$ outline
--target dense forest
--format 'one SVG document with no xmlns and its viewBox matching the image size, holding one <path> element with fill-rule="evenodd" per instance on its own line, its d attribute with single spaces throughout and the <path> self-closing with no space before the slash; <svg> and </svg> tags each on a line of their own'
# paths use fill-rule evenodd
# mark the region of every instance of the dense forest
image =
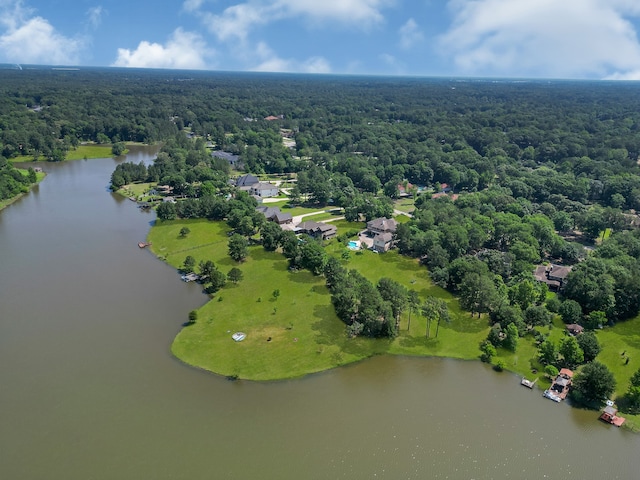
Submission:
<svg viewBox="0 0 640 480">
<path fill-rule="evenodd" d="M 43 155 L 55 161 L 81 142 L 164 142 L 154 166 L 121 164 L 111 177 L 114 188 L 135 181 L 154 181 L 169 185 L 187 200 L 161 207 L 159 218 L 223 218 L 246 235 L 258 233 L 265 225 L 247 198 L 228 201 L 230 165 L 226 160 L 213 157 L 207 146 L 237 155 L 245 172 L 297 174 L 291 200 L 340 206 L 349 220 L 391 216 L 402 185 L 416 198 L 413 220 L 398 227 L 397 244 L 401 253 L 421 259 L 435 282 L 458 295 L 463 306 L 473 313 L 486 313 L 506 332 L 511 324 L 522 334 L 531 326 L 549 323 L 551 313 L 561 313 L 565 320 L 592 328 L 635 316 L 640 309 L 640 234 L 634 227 L 640 207 L 640 99 L 634 82 L 515 81 L 252 74 L 103 69 L 74 71 L 38 70 L 0 70 L 0 152 L 5 159 Z M 547 300 L 546 285 L 533 281 L 533 267 L 544 261 L 574 266 L 559 299 Z M 364 284 L 353 274 L 336 283 L 356 285 Z M 394 334 L 392 327 L 371 334 Z M 294 140 L 290 149 L 283 144 L 283 137 Z M 430 192 L 449 192 L 434 200 Z M 269 245 L 282 248 L 275 239 Z"/>
</svg>

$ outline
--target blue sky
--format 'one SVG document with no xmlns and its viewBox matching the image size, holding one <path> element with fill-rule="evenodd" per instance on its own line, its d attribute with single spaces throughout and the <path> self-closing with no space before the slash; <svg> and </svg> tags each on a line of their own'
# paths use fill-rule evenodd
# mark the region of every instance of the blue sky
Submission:
<svg viewBox="0 0 640 480">
<path fill-rule="evenodd" d="M 0 0 L 0 62 L 57 65 L 141 67 L 243 71 L 261 71 L 393 75 L 611 79 L 640 79 L 640 0 L 106 0 Z"/>
</svg>

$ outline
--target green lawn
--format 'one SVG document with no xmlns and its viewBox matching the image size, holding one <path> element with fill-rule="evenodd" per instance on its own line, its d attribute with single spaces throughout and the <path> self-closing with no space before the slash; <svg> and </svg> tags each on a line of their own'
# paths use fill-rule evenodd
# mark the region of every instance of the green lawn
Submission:
<svg viewBox="0 0 640 480">
<path fill-rule="evenodd" d="M 65 160 L 75 160 L 113 157 L 111 145 L 81 145 L 74 149 L 68 150 Z"/>
<path fill-rule="evenodd" d="M 136 183 L 130 184 L 124 186 L 116 192 L 121 195 L 128 198 L 133 197 L 137 199 L 141 198 L 144 201 L 149 200 L 150 197 L 145 195 L 151 188 L 155 186 L 155 183 Z"/>
<path fill-rule="evenodd" d="M 90 159 L 105 158 L 109 158 L 113 157 L 111 145 L 102 145 L 89 144 L 85 145 L 80 145 L 74 149 L 70 149 L 65 156 L 65 160 L 69 161 L 74 160 Z M 26 162 L 33 161 L 33 156 L 24 156 L 22 157 L 16 157 L 9 160 L 13 162 Z M 41 156 L 37 161 L 46 161 L 45 157 Z M 126 149 L 124 153 L 129 152 Z"/>
<path fill-rule="evenodd" d="M 449 307 L 451 322 L 440 326 L 437 339 L 435 325 L 431 325 L 430 338 L 426 337 L 426 320 L 415 312 L 402 315 L 399 336 L 392 340 L 383 339 L 347 338 L 344 324 L 336 317 L 323 279 L 304 271 L 293 273 L 288 271 L 287 262 L 281 254 L 266 252 L 259 246 L 250 247 L 249 259 L 239 265 L 232 261 L 227 254 L 228 228 L 223 222 L 189 220 L 157 223 L 151 230 L 148 238 L 155 254 L 178 269 L 188 254 L 198 261 L 211 259 L 225 273 L 236 265 L 243 271 L 244 279 L 238 285 L 228 284 L 200 309 L 197 324 L 183 328 L 172 344 L 172 353 L 187 363 L 219 374 L 255 380 L 268 380 L 297 377 L 357 361 L 379 354 L 450 357 L 464 359 L 479 359 L 479 346 L 490 330 L 485 316 L 479 318 L 461 310 L 455 297 L 431 283 L 427 270 L 415 260 L 400 255 L 395 251 L 380 255 L 367 250 L 358 253 L 352 252 L 348 260 L 342 260 L 344 267 L 358 270 L 373 282 L 388 277 L 419 293 L 423 300 L 428 294 L 444 299 Z M 597 358 L 611 369 L 617 380 L 617 396 L 625 393 L 630 376 L 640 367 L 640 317 L 596 332 L 603 349 Z M 531 334 L 520 339 L 516 353 L 499 348 L 496 359 L 504 361 L 506 368 L 532 380 L 538 377 L 538 386 L 545 389 L 550 384 L 537 360 L 537 347 Z M 563 322 L 557 317 L 552 326 L 539 329 L 557 343 L 565 335 Z M 364 222 L 335 221 L 339 234 L 364 228 Z M 325 245 L 329 254 L 340 258 L 346 247 L 335 239 Z M 246 341 L 236 343 L 230 338 L 237 330 L 247 333 Z M 631 424 L 640 425 L 640 416 L 625 415 Z M 181 238 L 178 231 L 186 225 L 191 231 L 186 238 Z M 276 288 L 281 292 L 277 300 L 271 295 Z"/>
<path fill-rule="evenodd" d="M 350 339 L 345 334 L 345 326 L 335 315 L 323 277 L 317 277 L 305 271 L 292 273 L 287 270 L 287 262 L 281 254 L 266 252 L 259 246 L 251 247 L 249 259 L 238 265 L 227 254 L 228 228 L 224 223 L 201 220 L 159 222 L 152 228 L 148 238 L 155 254 L 178 269 L 188 254 L 198 261 L 212 259 L 225 274 L 236 265 L 243 271 L 244 279 L 237 285 L 229 284 L 199 310 L 199 318 L 195 325 L 185 327 L 176 338 L 172 346 L 173 353 L 187 363 L 224 375 L 257 380 L 267 380 L 296 377 L 350 363 L 378 354 L 427 355 L 474 359 L 478 357 L 478 345 L 488 332 L 486 319 L 471 318 L 469 314 L 461 311 L 456 300 L 450 294 L 431 284 L 426 270 L 415 260 L 403 257 L 396 253 L 378 254 L 368 251 L 352 255 L 344 266 L 357 269 L 374 282 L 385 275 L 419 292 L 421 296 L 436 295 L 448 301 L 451 312 L 452 322 L 441 325 L 436 339 L 436 327 L 432 324 L 431 339 L 426 339 L 426 320 L 413 312 L 410 331 L 408 313 L 402 317 L 400 335 L 395 339 Z M 341 232 L 362 228 L 363 224 L 342 221 L 335 222 Z M 334 239 L 327 248 L 331 254 L 340 255 L 345 247 Z M 231 338 L 231 334 L 238 331 L 246 332 L 246 341 L 236 343 Z M 178 234 L 183 226 L 188 226 L 191 232 L 185 239 Z M 276 301 L 271 295 L 276 288 L 281 294 Z"/>
<path fill-rule="evenodd" d="M 413 198 L 402 198 L 395 201 L 394 204 L 394 208 L 401 211 L 408 213 L 412 213 L 415 209 L 415 202 Z"/>
</svg>

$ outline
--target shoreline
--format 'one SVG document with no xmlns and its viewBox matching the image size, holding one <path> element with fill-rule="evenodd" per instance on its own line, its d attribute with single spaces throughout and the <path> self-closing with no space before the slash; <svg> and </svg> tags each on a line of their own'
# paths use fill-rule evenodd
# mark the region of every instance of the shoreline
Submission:
<svg viewBox="0 0 640 480">
<path fill-rule="evenodd" d="M 151 250 L 158 259 L 174 267 L 177 275 L 186 255 L 191 255 L 198 259 L 211 259 L 224 274 L 232 267 L 239 267 L 246 277 L 238 284 L 227 284 L 198 309 L 198 320 L 192 325 L 185 323 L 176 335 L 170 347 L 172 355 L 183 364 L 227 378 L 261 382 L 275 382 L 300 378 L 360 362 L 378 355 L 395 355 L 407 357 L 442 358 L 470 361 L 480 361 L 479 343 L 486 338 L 490 326 L 485 317 L 478 318 L 460 310 L 457 300 L 450 294 L 431 284 L 428 273 L 417 261 L 392 252 L 377 256 L 367 251 L 348 260 L 348 268 L 356 268 L 373 281 L 382 275 L 393 277 L 424 295 L 434 295 L 446 299 L 452 315 L 452 323 L 440 326 L 439 337 L 434 338 L 436 326 L 432 326 L 430 339 L 425 336 L 425 319 L 413 312 L 409 326 L 407 311 L 401 317 L 399 334 L 395 339 L 369 338 L 348 338 L 343 323 L 336 317 L 323 279 L 305 271 L 289 272 L 285 258 L 278 252 L 267 252 L 260 246 L 252 246 L 246 262 L 238 264 L 227 257 L 227 224 L 200 219 L 155 222 L 144 241 L 152 243 Z M 536 389 L 541 394 L 550 384 L 542 366 L 536 363 L 537 348 L 531 336 L 522 337 L 516 353 L 500 349 L 493 361 L 502 360 L 506 371 L 521 378 L 538 379 Z M 638 431 L 640 416 L 625 414 L 628 430 Z M 560 337 L 564 332 L 564 325 L 559 320 L 547 333 Z M 334 240 L 325 247 L 334 256 L 344 248 Z M 230 336 L 239 331 L 247 334 L 246 340 L 234 342 Z M 180 237 L 179 230 L 186 225 L 192 231 L 186 238 Z M 619 379 L 616 394 L 620 398 L 626 388 Z M 339 231 L 344 231 L 354 226 L 339 222 Z M 282 292 L 278 298 L 271 298 L 274 287 Z M 181 324 L 188 319 L 185 311 L 185 319 L 177 319 Z M 514 388 L 521 388 L 518 382 L 514 382 Z"/>
<path fill-rule="evenodd" d="M 46 172 L 37 172 L 36 174 L 37 178 L 35 183 L 30 185 L 28 192 L 23 192 L 9 199 L 4 200 L 0 201 L 0 212 L 6 208 L 17 201 L 24 196 L 31 193 L 32 189 L 40 184 L 46 177 Z M 17 169 L 25 172 L 27 169 L 19 168 Z"/>
</svg>

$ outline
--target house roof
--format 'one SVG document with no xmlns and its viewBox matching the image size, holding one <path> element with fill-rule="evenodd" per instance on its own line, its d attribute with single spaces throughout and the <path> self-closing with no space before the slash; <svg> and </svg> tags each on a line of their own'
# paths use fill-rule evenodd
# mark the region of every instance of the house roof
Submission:
<svg viewBox="0 0 640 480">
<path fill-rule="evenodd" d="M 374 242 L 378 241 L 379 242 L 388 243 L 392 241 L 393 239 L 393 234 L 389 232 L 386 232 L 381 234 L 377 234 L 374 238 Z"/>
<path fill-rule="evenodd" d="M 562 368 L 559 373 L 559 375 L 569 377 L 567 378 L 572 378 L 574 373 L 573 372 L 572 370 L 566 368 Z"/>
<path fill-rule="evenodd" d="M 235 184 L 237 187 L 250 186 L 254 185 L 257 183 L 259 183 L 259 179 L 255 176 L 250 174 L 246 174 L 242 176 L 237 178 Z"/>
<path fill-rule="evenodd" d="M 253 190 L 271 190 L 279 188 L 275 185 L 267 182 L 259 182 L 257 183 L 252 185 Z"/>
<path fill-rule="evenodd" d="M 397 222 L 394 218 L 389 219 L 382 217 L 367 222 L 367 228 L 381 231 L 390 232 L 396 232 Z"/>
<path fill-rule="evenodd" d="M 219 150 L 216 150 L 211 153 L 212 157 L 221 158 L 226 160 L 231 164 L 235 164 L 239 158 L 239 156 L 231 153 Z"/>
<path fill-rule="evenodd" d="M 573 267 L 569 266 L 552 265 L 551 268 L 548 273 L 549 275 L 555 277 L 553 278 L 565 279 L 571 271 Z"/>
<path fill-rule="evenodd" d="M 292 215 L 290 213 L 278 212 L 275 215 L 276 221 L 279 223 L 281 223 L 285 221 L 290 220 L 292 219 Z"/>
<path fill-rule="evenodd" d="M 336 226 L 325 223 L 310 221 L 306 221 L 308 222 L 303 222 L 299 224 L 295 229 L 299 231 L 314 232 L 318 232 L 327 233 L 327 232 L 338 231 Z"/>
<path fill-rule="evenodd" d="M 546 275 L 547 271 L 547 267 L 544 265 L 538 265 L 535 270 L 534 273 L 534 278 L 539 281 L 545 282 L 547 280 Z"/>
<path fill-rule="evenodd" d="M 584 331 L 584 327 L 578 324 L 569 324 L 565 326 L 567 330 L 572 333 L 581 333 Z"/>
</svg>

